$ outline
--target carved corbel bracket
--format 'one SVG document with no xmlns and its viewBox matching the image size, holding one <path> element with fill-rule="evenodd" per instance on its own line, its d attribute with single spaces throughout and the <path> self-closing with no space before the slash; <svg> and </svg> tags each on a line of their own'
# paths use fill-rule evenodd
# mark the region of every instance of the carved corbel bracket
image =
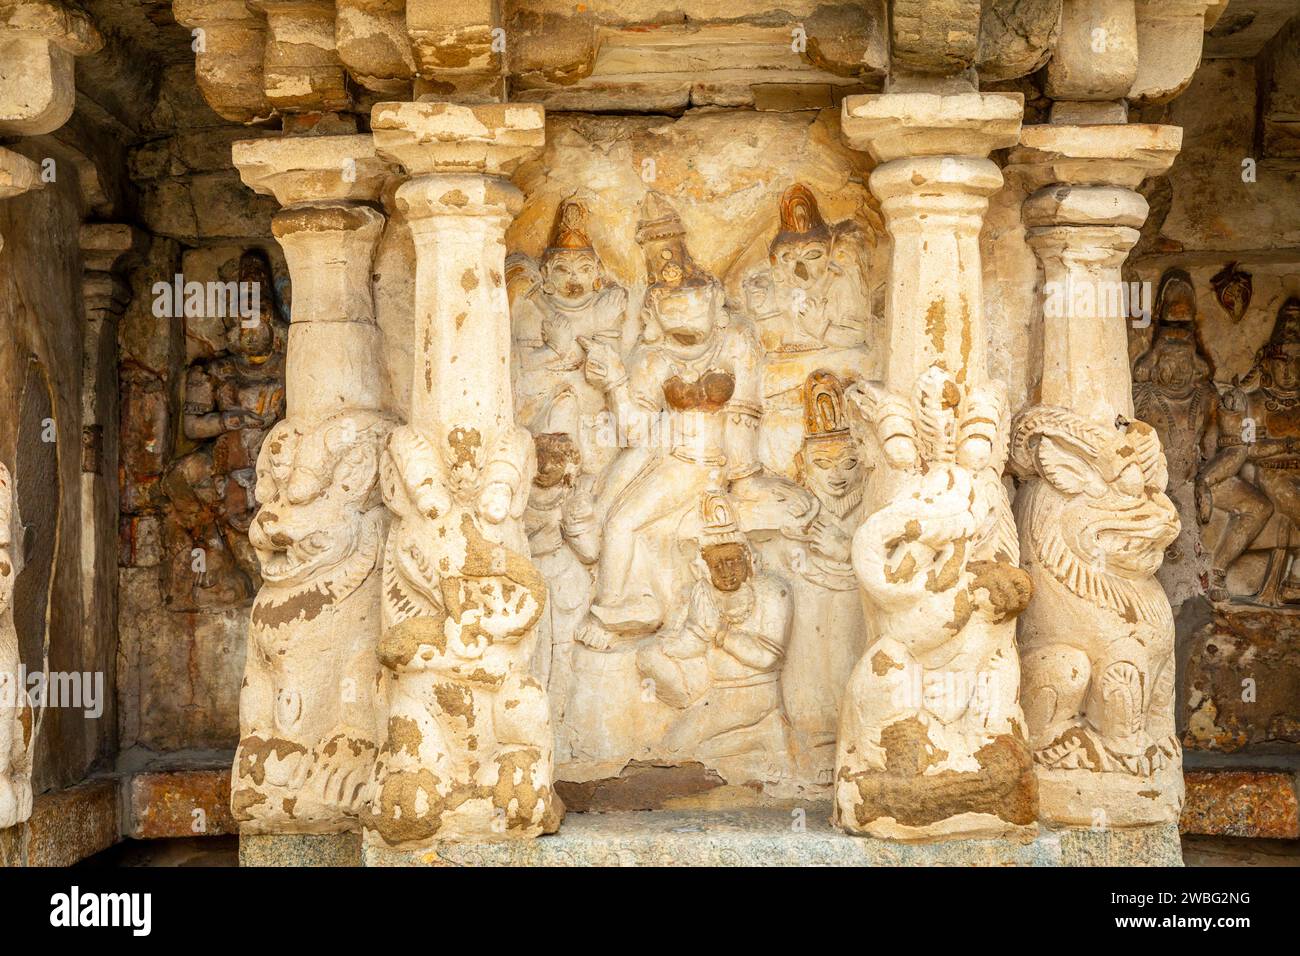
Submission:
<svg viewBox="0 0 1300 956">
<path fill-rule="evenodd" d="M 103 45 L 103 39 L 85 14 L 52 0 L 0 0 L 0 134 L 39 135 L 52 132 L 64 124 L 71 115 L 75 104 L 75 57 L 96 53 Z"/>
</svg>

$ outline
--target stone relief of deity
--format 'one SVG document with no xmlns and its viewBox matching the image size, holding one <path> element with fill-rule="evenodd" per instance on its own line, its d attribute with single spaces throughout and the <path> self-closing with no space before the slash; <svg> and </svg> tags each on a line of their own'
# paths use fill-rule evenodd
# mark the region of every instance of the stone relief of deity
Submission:
<svg viewBox="0 0 1300 956">
<path fill-rule="evenodd" d="M 190 367 L 186 372 L 183 417 L 184 437 L 199 447 L 171 464 L 161 483 L 171 505 L 164 520 L 164 596 L 171 610 L 195 610 L 236 605 L 250 599 L 261 584 L 258 561 L 247 535 L 256 507 L 255 486 L 258 455 L 267 433 L 285 414 L 285 363 L 287 324 L 276 311 L 270 265 L 262 253 L 250 249 L 239 258 L 239 282 L 260 285 L 260 314 L 255 321 L 245 321 L 237 314 L 226 317 L 227 351 Z"/>
<path fill-rule="evenodd" d="M 1218 395 L 1212 381 L 1212 372 L 1198 342 L 1196 297 L 1190 276 L 1182 269 L 1171 269 L 1162 277 L 1156 301 L 1154 330 L 1150 346 L 1133 364 L 1133 392 L 1135 415 L 1155 428 L 1168 461 L 1170 497 L 1178 508 L 1181 526 L 1178 538 L 1170 545 L 1157 575 L 1174 605 L 1200 592 L 1209 574 L 1209 560 L 1202 545 L 1194 495 L 1196 476 L 1203 462 L 1214 456 L 1214 447 L 1209 438 L 1218 405 Z"/>
<path fill-rule="evenodd" d="M 530 547 L 551 589 L 533 670 L 549 686 L 561 760 L 615 772 L 620 761 L 651 757 L 731 766 L 743 780 L 830 782 L 837 703 L 864 638 L 861 605 L 850 563 L 850 541 L 859 513 L 866 467 L 847 433 L 842 387 L 862 370 L 864 309 L 848 307 L 847 283 L 862 281 L 834 261 L 836 236 L 851 246 L 851 228 L 825 226 L 810 192 L 798 185 L 786 196 L 783 231 L 771 247 L 769 324 L 774 348 L 799 359 L 784 371 L 790 420 L 769 417 L 763 379 L 773 358 L 755 321 L 726 301 L 721 282 L 692 258 L 681 217 L 665 197 L 651 191 L 644 201 L 636 233 L 648 270 L 639 324 L 626 321 L 627 294 L 609 278 L 584 228 L 590 211 L 574 197 L 562 202 L 539 267 L 520 255 L 510 257 L 518 420 L 532 432 L 539 464 L 526 516 Z M 707 744 L 706 739 L 736 740 L 725 728 L 695 726 L 694 707 L 723 693 L 721 672 L 760 666 L 693 646 L 700 627 L 717 641 L 762 642 L 778 649 L 749 678 L 766 686 L 747 695 L 751 711 L 763 700 L 763 747 Z M 735 597 L 718 583 L 727 573 L 708 570 L 723 559 L 708 543 L 700 502 L 707 497 L 731 522 L 746 567 Z M 771 591 L 781 596 L 759 622 L 740 617 L 720 631 L 714 611 Z M 763 435 L 786 428 L 787 461 L 778 464 L 761 456 Z M 774 623 L 778 605 L 806 626 L 783 630 Z"/>
<path fill-rule="evenodd" d="M 1300 605 L 1300 568 L 1293 562 L 1300 540 L 1297 525 L 1300 521 L 1300 299 L 1292 297 L 1282 304 L 1270 335 L 1247 374 L 1222 391 L 1215 424 L 1209 439 L 1216 453 L 1201 468 L 1196 480 L 1196 507 L 1212 557 L 1209 597 L 1218 603 L 1230 600 L 1269 606 Z"/>
</svg>

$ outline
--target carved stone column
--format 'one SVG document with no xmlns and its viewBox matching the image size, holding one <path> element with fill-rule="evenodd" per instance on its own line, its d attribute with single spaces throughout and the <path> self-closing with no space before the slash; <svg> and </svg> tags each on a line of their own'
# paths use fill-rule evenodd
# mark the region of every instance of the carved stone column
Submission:
<svg viewBox="0 0 1300 956">
<path fill-rule="evenodd" d="M 0 830 L 27 821 L 32 811 L 32 758 L 37 722 L 21 678 L 20 650 L 14 623 L 12 602 L 16 571 L 12 550 L 14 542 L 13 485 L 9 469 L 0 461 Z M 0 148 L 0 201 L 41 186 L 37 165 L 19 154 Z M 0 250 L 5 238 L 0 234 Z"/>
<path fill-rule="evenodd" d="M 331 833 L 354 830 L 366 805 L 374 758 L 383 740 L 384 708 L 376 647 L 380 634 L 381 561 L 387 521 L 379 484 L 380 457 L 392 423 L 381 408 L 379 342 L 370 289 L 372 261 L 385 218 L 372 206 L 390 170 L 376 155 L 369 135 L 347 135 L 255 140 L 235 143 L 232 157 L 245 182 L 257 192 L 274 195 L 284 207 L 273 219 L 273 233 L 285 250 L 294 292 L 287 361 L 287 416 L 266 436 L 258 462 L 257 497 L 261 506 L 248 535 L 259 556 L 264 583 L 253 605 L 244 682 L 240 702 L 241 738 L 233 770 L 232 807 L 244 833 Z M 241 295 L 270 296 L 272 289 L 241 289 Z"/>
<path fill-rule="evenodd" d="M 979 236 L 989 197 L 1002 185 L 1002 174 L 987 154 L 1017 141 L 1023 106 L 1018 94 L 893 93 L 845 100 L 843 130 L 849 144 L 869 150 L 879 163 L 869 182 L 881 202 L 893 243 L 887 304 L 889 331 L 886 382 L 851 389 L 864 437 L 881 455 L 868 498 L 872 513 L 854 537 L 853 563 L 872 609 L 869 645 L 851 679 L 841 714 L 836 775 L 836 821 L 850 831 L 904 839 L 1009 831 L 1036 822 L 1036 789 L 1020 708 L 1014 620 L 1029 598 L 1029 580 L 1018 567 L 1018 546 L 1001 474 L 1007 449 L 1004 388 L 986 375 Z"/>
<path fill-rule="evenodd" d="M 1168 599 L 1154 575 L 1180 524 L 1166 491 L 1166 463 L 1154 428 L 1134 420 L 1125 322 L 1135 291 L 1123 283 L 1120 269 L 1148 212 L 1146 201 L 1134 191 L 1144 178 L 1169 168 L 1181 144 L 1181 130 L 1171 127 L 1132 125 L 1026 127 L 1009 166 L 1034 190 L 1022 208 L 1029 241 L 1042 262 L 1044 277 L 1044 365 L 1039 405 L 1022 412 L 1013 426 L 1012 464 L 1023 483 L 1015 503 L 1024 560 L 1034 582 L 1035 598 L 1021 618 L 1022 697 L 1039 776 L 1042 819 L 1052 823 L 1085 826 L 1118 826 L 1177 821 L 1182 801 L 1181 755 L 1174 723 L 1174 627 Z"/>
<path fill-rule="evenodd" d="M 537 622 L 546 602 L 546 584 L 530 560 L 522 519 L 535 466 L 532 439 L 514 420 L 510 375 L 511 336 L 505 281 L 505 231 L 523 198 L 506 176 L 544 145 L 544 113 L 537 105 L 379 104 L 371 118 L 377 149 L 413 175 L 396 193 L 397 206 L 410 224 L 416 254 L 414 379 L 409 423 L 392 434 L 384 464 L 384 494 L 395 520 L 385 559 L 384 634 L 379 657 L 391 673 L 388 737 L 378 762 L 367 839 L 408 846 L 438 841 L 534 836 L 557 829 L 563 806 L 552 791 L 553 743 L 546 692 L 529 674 Z"/>
</svg>

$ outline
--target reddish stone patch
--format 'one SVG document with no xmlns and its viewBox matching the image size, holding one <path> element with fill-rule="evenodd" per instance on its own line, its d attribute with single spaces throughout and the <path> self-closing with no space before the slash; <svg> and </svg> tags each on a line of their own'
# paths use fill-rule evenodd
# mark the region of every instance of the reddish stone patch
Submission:
<svg viewBox="0 0 1300 956">
<path fill-rule="evenodd" d="M 1294 779 L 1289 772 L 1272 770 L 1229 771 L 1224 770 L 1189 770 L 1185 772 L 1186 798 L 1179 827 L 1183 833 L 1240 837 L 1287 839 L 1300 838 L 1300 816 Z"/>
</svg>

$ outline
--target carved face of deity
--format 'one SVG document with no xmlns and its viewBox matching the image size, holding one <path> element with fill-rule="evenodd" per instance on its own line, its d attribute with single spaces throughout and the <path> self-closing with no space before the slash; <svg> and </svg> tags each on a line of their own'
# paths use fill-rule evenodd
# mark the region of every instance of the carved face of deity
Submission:
<svg viewBox="0 0 1300 956">
<path fill-rule="evenodd" d="M 711 582 L 716 589 L 723 592 L 735 592 L 751 577 L 752 566 L 748 547 L 742 543 L 735 542 L 707 546 L 701 549 L 701 555 L 708 568 Z"/>
<path fill-rule="evenodd" d="M 810 236 L 805 238 L 784 240 L 777 244 L 770 257 L 774 273 L 781 284 L 794 288 L 807 290 L 817 287 L 826 276 L 830 263 L 830 246 L 827 240 L 819 236 Z"/>
<path fill-rule="evenodd" d="M 721 288 L 713 282 L 682 286 L 674 289 L 661 289 L 652 294 L 651 305 L 666 337 L 680 345 L 692 347 L 708 340 L 719 323 L 719 314 L 722 303 Z"/>
<path fill-rule="evenodd" d="M 588 303 L 603 284 L 603 269 L 594 251 L 589 249 L 561 249 L 548 251 L 542 265 L 543 291 L 570 307 L 579 307 Z"/>
<path fill-rule="evenodd" d="M 1268 372 L 1274 387 L 1284 391 L 1293 391 L 1300 390 L 1300 344 L 1287 346 L 1268 360 Z"/>
<path fill-rule="evenodd" d="M 801 452 L 801 472 L 804 484 L 822 500 L 840 499 L 850 494 L 860 486 L 864 478 L 864 471 L 858 449 L 849 438 L 828 438 L 807 442 Z"/>
</svg>

